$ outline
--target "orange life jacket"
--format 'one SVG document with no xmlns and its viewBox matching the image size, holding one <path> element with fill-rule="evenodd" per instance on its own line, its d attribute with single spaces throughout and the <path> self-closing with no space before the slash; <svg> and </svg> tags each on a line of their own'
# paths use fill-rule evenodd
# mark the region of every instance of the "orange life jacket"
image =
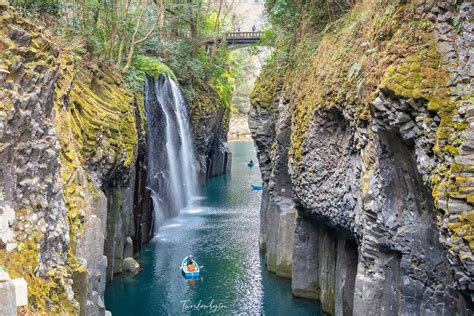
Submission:
<svg viewBox="0 0 474 316">
<path fill-rule="evenodd" d="M 188 263 L 187 268 L 189 272 L 194 272 L 195 271 L 195 267 L 194 264 L 189 264 Z"/>
</svg>

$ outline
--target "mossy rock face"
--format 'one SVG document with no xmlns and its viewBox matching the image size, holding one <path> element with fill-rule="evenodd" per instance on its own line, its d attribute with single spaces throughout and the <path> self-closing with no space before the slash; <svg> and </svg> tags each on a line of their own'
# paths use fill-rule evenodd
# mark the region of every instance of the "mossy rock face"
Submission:
<svg viewBox="0 0 474 316">
<path fill-rule="evenodd" d="M 87 233 L 84 229 L 85 218 L 94 206 L 90 199 L 100 192 L 102 187 L 113 180 L 118 183 L 127 181 L 135 157 L 138 134 L 135 114 L 141 117 L 142 130 L 144 126 L 143 98 L 124 89 L 121 75 L 106 67 L 81 60 L 81 56 L 75 56 L 69 51 L 42 37 L 36 27 L 10 10 L 0 11 L 0 79 L 0 98 L 7 102 L 0 102 L 0 119 L 8 117 L 9 113 L 26 113 L 17 109 L 16 98 L 22 98 L 19 103 L 33 113 L 40 107 L 44 116 L 40 121 L 48 128 L 34 134 L 23 133 L 21 141 L 49 145 L 41 157 L 31 156 L 29 164 L 37 161 L 38 170 L 54 167 L 51 178 L 42 179 L 39 171 L 32 170 L 31 181 L 40 183 L 39 188 L 47 188 L 46 193 L 39 191 L 30 194 L 40 201 L 56 202 L 54 224 L 45 214 L 51 216 L 53 210 L 49 209 L 49 214 L 44 209 L 47 205 L 39 203 L 22 205 L 16 209 L 16 219 L 14 235 L 16 248 L 6 253 L 6 249 L 0 249 L 0 265 L 4 265 L 13 277 L 24 276 L 28 283 L 30 304 L 26 311 L 34 313 L 77 314 L 79 307 L 78 302 L 87 299 L 87 284 L 88 272 L 76 256 L 78 241 Z M 48 100 L 29 102 L 25 91 L 33 81 L 37 85 L 30 92 L 41 91 L 41 96 L 47 91 Z M 56 261 L 54 269 L 44 269 L 44 261 Z M 53 231 L 61 238 L 49 238 L 54 241 L 46 241 Z M 59 256 L 51 255 L 51 251 L 61 252 Z M 24 164 L 16 166 L 17 171 L 24 168 Z M 50 246 L 58 239 L 55 249 Z M 70 292 L 73 283 L 75 293 Z"/>
<path fill-rule="evenodd" d="M 441 159 L 451 161 L 462 154 L 463 132 L 470 131 L 469 124 L 459 119 L 459 110 L 464 104 L 472 103 L 472 95 L 465 95 L 453 88 L 449 88 L 449 83 L 456 65 L 440 62 L 447 56 L 441 56 L 440 51 L 450 50 L 436 42 L 437 31 L 434 23 L 416 14 L 415 6 L 411 3 L 403 4 L 396 2 L 389 3 L 381 1 L 360 1 L 344 17 L 328 26 L 321 35 L 308 37 L 309 29 L 304 30 L 298 29 L 294 36 L 297 43 L 293 58 L 297 64 L 293 67 L 288 67 L 284 74 L 276 75 L 278 67 L 277 63 L 269 63 L 263 70 L 255 85 L 251 98 L 252 104 L 264 107 L 275 105 L 276 78 L 283 78 L 283 96 L 289 100 L 292 113 L 290 157 L 293 164 L 294 178 L 300 174 L 300 164 L 304 156 L 304 145 L 310 125 L 316 112 L 338 108 L 354 126 L 360 126 L 372 122 L 369 106 L 381 90 L 385 91 L 399 98 L 426 101 L 426 109 L 440 118 L 433 150 L 435 155 Z M 464 200 L 471 204 L 474 198 L 459 193 L 461 185 L 457 179 L 454 184 L 452 174 L 468 172 L 473 168 L 467 163 L 456 163 L 440 163 L 432 173 L 433 194 L 436 204 L 440 197 L 446 199 L 445 192 L 450 192 L 451 197 L 463 196 Z M 464 221 L 465 225 L 446 227 L 453 236 L 462 235 L 470 236 L 470 232 L 465 229 L 469 223 Z M 307 54 L 309 50 L 314 50 L 314 54 Z M 306 37 L 300 37 L 303 32 Z"/>
<path fill-rule="evenodd" d="M 215 122 L 225 129 L 228 127 L 231 111 L 226 105 L 215 89 L 209 85 L 202 84 L 194 87 L 195 89 L 196 96 L 192 103 L 191 114 L 191 120 L 195 131 L 200 129 L 201 125 L 206 121 L 210 119 L 220 118 L 220 122 Z"/>
<path fill-rule="evenodd" d="M 395 2 L 388 4 L 384 1 L 361 1 L 343 18 L 327 27 L 323 34 L 313 38 L 304 38 L 298 45 L 313 48 L 315 53 L 307 57 L 303 51 L 295 50 L 296 67 L 287 71 L 283 90 L 290 101 L 292 112 L 292 139 L 291 155 L 295 158 L 296 168 L 301 160 L 304 141 L 315 111 L 338 107 L 350 116 L 355 125 L 365 124 L 371 120 L 369 106 L 380 86 L 383 77 L 389 67 L 400 60 L 401 55 L 417 54 L 429 41 L 432 25 L 426 21 L 416 19 L 411 5 L 400 5 Z M 418 89 L 412 88 L 412 81 L 417 82 L 421 79 L 410 75 L 418 70 L 414 62 L 412 69 L 403 69 L 411 80 L 403 80 L 398 88 L 402 92 L 409 88 L 417 94 Z"/>
<path fill-rule="evenodd" d="M 254 86 L 250 95 L 250 100 L 251 104 L 258 105 L 263 108 L 267 108 L 272 107 L 275 103 L 276 94 L 277 88 L 281 81 L 279 73 L 276 62 L 273 61 L 266 64 L 263 68 Z"/>
<path fill-rule="evenodd" d="M 65 184 L 64 193 L 67 209 L 67 215 L 70 231 L 71 246 L 69 251 L 71 258 L 75 256 L 77 243 L 87 231 L 83 230 L 87 215 L 94 213 L 90 197 L 101 191 L 102 187 L 113 180 L 116 183 L 126 183 L 135 159 L 138 136 L 136 118 L 137 113 L 141 118 L 141 127 L 144 131 L 144 113 L 143 98 L 132 94 L 123 87 L 120 75 L 103 66 L 90 65 L 80 62 L 72 62 L 66 58 L 61 60 L 61 76 L 58 82 L 55 99 L 56 122 L 61 148 L 61 174 L 62 180 Z M 83 303 L 86 298 L 82 297 L 88 289 L 77 285 L 74 289 Z M 87 270 L 85 274 L 76 272 L 72 274 L 83 284 L 87 284 Z"/>
<path fill-rule="evenodd" d="M 383 227 L 381 235 L 371 235 L 370 220 L 360 218 L 375 216 L 376 226 L 389 227 L 381 214 L 386 208 L 373 207 L 371 199 L 381 199 L 383 194 L 373 194 L 374 184 L 381 179 L 388 182 L 382 166 L 385 131 L 403 139 L 403 146 L 409 147 L 416 159 L 407 163 L 420 175 L 420 188 L 427 189 L 427 201 L 431 201 L 430 190 L 436 207 L 424 213 L 426 222 L 416 221 L 432 230 L 434 243 L 448 272 L 434 281 L 441 286 L 454 289 L 451 300 L 462 297 L 461 292 L 472 294 L 474 258 L 474 157 L 474 110 L 471 84 L 474 76 L 465 72 L 470 61 L 466 57 L 472 49 L 472 4 L 464 0 L 452 6 L 443 7 L 421 1 L 359 1 L 344 17 L 328 25 L 319 36 L 307 35 L 311 30 L 310 21 L 301 21 L 291 39 L 294 46 L 280 53 L 290 56 L 282 78 L 283 88 L 275 94 L 271 88 L 269 71 L 263 71 L 253 93 L 254 116 L 259 116 L 258 108 L 274 105 L 277 100 L 288 100 L 291 113 L 291 144 L 289 159 L 294 195 L 297 203 L 312 216 L 314 222 L 328 222 L 337 228 L 351 225 L 350 235 L 357 239 L 372 238 L 376 243 L 386 238 L 395 244 L 401 240 L 401 236 L 414 227 L 407 221 L 397 218 L 403 234 L 394 235 Z M 362 211 L 348 207 L 338 209 L 334 206 L 344 199 L 332 195 L 331 188 L 325 181 L 335 183 L 343 193 L 342 187 L 353 180 L 337 176 L 348 174 L 358 181 L 347 194 L 362 199 Z M 343 131 L 350 135 L 351 143 L 347 145 L 340 141 L 324 142 L 319 139 L 331 139 L 340 134 L 329 128 L 339 122 L 344 122 Z M 274 139 L 262 134 L 253 135 L 258 145 L 264 143 L 267 150 L 275 146 Z M 351 173 L 351 168 L 344 166 L 344 160 L 357 164 L 357 159 L 363 159 L 362 176 Z M 334 292 L 327 289 L 325 311 L 334 312 Z M 410 267 L 429 276 L 438 271 L 436 267 L 427 265 Z M 383 111 L 375 109 L 378 97 L 392 100 L 385 104 L 387 116 L 378 115 Z M 312 154 L 331 147 L 340 149 L 341 156 L 326 154 Z M 455 29 L 451 19 L 443 19 L 442 14 L 460 19 L 460 24 L 469 26 Z M 283 126 L 278 115 L 266 125 L 274 124 L 277 131 Z M 276 156 L 260 150 L 259 155 L 265 154 L 260 166 Z M 420 229 L 415 230 L 414 239 L 425 245 Z M 429 14 L 430 4 L 441 11 L 437 17 Z M 416 125 L 410 138 L 401 127 L 409 128 Z M 403 256 L 415 254 L 416 250 L 403 248 Z M 429 278 L 420 278 L 426 287 L 434 286 Z M 337 160 L 337 169 L 331 172 L 331 163 Z M 358 249 L 361 259 L 366 250 Z M 404 209 L 398 204 L 394 209 L 398 211 Z M 305 295 L 301 289 L 296 295 Z M 266 113 L 260 115 L 262 122 Z M 317 177 L 326 173 L 328 177 Z M 390 163 L 397 165 L 398 160 Z"/>
<path fill-rule="evenodd" d="M 25 310 L 33 313 L 40 312 L 76 314 L 78 309 L 77 303 L 70 300 L 64 290 L 64 286 L 61 282 L 68 282 L 72 275 L 72 270 L 66 266 L 57 268 L 46 275 L 40 277 L 34 272 L 39 263 L 39 244 L 41 243 L 42 233 L 36 231 L 24 242 L 15 250 L 8 253 L 4 250 L 0 249 L 0 265 L 5 266 L 8 272 L 12 278 L 24 277 L 28 285 L 28 305 Z"/>
<path fill-rule="evenodd" d="M 88 286 L 88 275 L 87 270 L 75 270 L 77 271 L 73 271 L 72 275 L 73 285 L 73 290 L 75 294 L 76 292 L 75 299 L 79 302 L 80 306 L 84 306 L 87 298 Z"/>
</svg>

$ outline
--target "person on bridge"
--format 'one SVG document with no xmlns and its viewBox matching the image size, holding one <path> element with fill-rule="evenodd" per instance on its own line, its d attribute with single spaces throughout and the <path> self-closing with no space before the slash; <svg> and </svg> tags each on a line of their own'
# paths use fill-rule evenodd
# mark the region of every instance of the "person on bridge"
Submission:
<svg viewBox="0 0 474 316">
<path fill-rule="evenodd" d="M 238 26 L 236 31 L 239 33 L 240 33 L 241 28 L 239 27 L 241 26 Z"/>
<path fill-rule="evenodd" d="M 256 27 L 257 26 L 253 25 L 252 30 L 252 32 L 255 32 L 256 31 Z"/>
</svg>

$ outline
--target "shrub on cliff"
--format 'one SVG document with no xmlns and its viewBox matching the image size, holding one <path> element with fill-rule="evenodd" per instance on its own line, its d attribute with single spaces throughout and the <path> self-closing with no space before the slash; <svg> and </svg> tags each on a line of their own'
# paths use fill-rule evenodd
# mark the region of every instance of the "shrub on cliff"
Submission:
<svg viewBox="0 0 474 316">
<path fill-rule="evenodd" d="M 141 91 L 143 88 L 145 77 L 147 75 L 153 77 L 158 77 L 162 74 L 166 75 L 173 79 L 173 80 L 177 80 L 175 75 L 171 69 L 166 65 L 154 57 L 147 56 L 141 55 L 135 56 L 133 67 L 131 67 L 129 72 L 126 75 L 125 80 L 127 87 L 134 91 Z"/>
</svg>

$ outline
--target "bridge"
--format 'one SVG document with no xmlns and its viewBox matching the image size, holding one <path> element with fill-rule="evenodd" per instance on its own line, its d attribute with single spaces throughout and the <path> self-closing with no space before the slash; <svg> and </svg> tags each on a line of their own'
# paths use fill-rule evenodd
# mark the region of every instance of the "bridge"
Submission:
<svg viewBox="0 0 474 316">
<path fill-rule="evenodd" d="M 256 43 L 263 38 L 264 32 L 228 32 L 224 34 L 223 38 L 217 39 L 217 44 L 219 44 L 226 40 L 227 45 L 230 50 L 236 49 L 249 46 Z M 215 44 L 216 39 L 211 39 L 205 42 L 207 46 L 211 46 Z"/>
</svg>

